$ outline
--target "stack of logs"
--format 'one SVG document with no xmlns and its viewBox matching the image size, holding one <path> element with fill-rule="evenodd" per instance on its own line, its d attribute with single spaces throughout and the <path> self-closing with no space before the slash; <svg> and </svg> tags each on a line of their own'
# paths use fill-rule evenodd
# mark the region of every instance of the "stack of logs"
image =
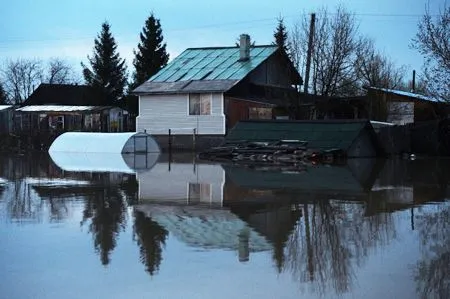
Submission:
<svg viewBox="0 0 450 299">
<path fill-rule="evenodd" d="M 331 149 L 325 150 L 309 149 L 306 141 L 292 140 L 283 140 L 275 142 L 242 142 L 213 148 L 208 151 L 199 154 L 199 159 L 218 161 L 228 161 L 250 163 L 248 162 L 259 163 L 284 164 L 293 164 L 302 162 L 323 163 L 333 163 L 346 157 L 345 154 L 341 149 Z"/>
</svg>

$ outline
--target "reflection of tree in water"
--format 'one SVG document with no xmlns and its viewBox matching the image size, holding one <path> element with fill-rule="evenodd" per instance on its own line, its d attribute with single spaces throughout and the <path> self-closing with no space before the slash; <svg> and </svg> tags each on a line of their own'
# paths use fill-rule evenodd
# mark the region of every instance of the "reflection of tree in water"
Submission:
<svg viewBox="0 0 450 299">
<path fill-rule="evenodd" d="M 108 265 L 110 261 L 110 252 L 116 247 L 116 240 L 121 229 L 125 229 L 126 215 L 126 205 L 121 194 L 117 191 L 119 190 L 106 187 L 105 188 L 95 192 L 91 195 L 87 195 L 86 198 L 85 209 L 83 213 L 83 218 L 82 225 L 89 219 L 91 219 L 89 230 L 93 235 L 95 249 L 100 255 L 101 261 L 103 265 Z"/>
<path fill-rule="evenodd" d="M 165 245 L 165 241 L 168 235 L 168 231 L 166 230 L 150 218 L 145 216 L 143 212 L 134 211 L 134 224 L 133 229 L 134 233 L 134 237 L 140 249 L 140 257 L 141 261 L 145 266 L 148 273 L 153 276 L 159 269 L 160 264 L 162 260 L 162 256 L 163 246 Z"/>
<path fill-rule="evenodd" d="M 5 192 L 7 200 L 6 204 L 7 206 L 8 218 L 12 219 L 16 221 L 31 220 L 39 221 L 42 216 L 41 214 L 43 205 L 39 197 L 35 196 L 34 192 L 32 190 L 31 186 L 27 184 L 25 180 L 19 179 L 10 184 Z"/>
<path fill-rule="evenodd" d="M 307 282 L 313 291 L 325 294 L 330 287 L 338 294 L 348 292 L 351 288 L 355 264 L 360 266 L 370 250 L 387 243 L 396 236 L 392 214 L 379 214 L 372 217 L 365 217 L 364 205 L 345 203 L 337 203 L 330 201 L 321 201 L 313 204 L 304 204 L 303 218 L 291 235 L 286 247 L 286 270 L 290 271 L 295 279 L 301 282 Z"/>
<path fill-rule="evenodd" d="M 448 298 L 450 291 L 450 212 L 450 205 L 446 204 L 434 207 L 436 210 L 418 216 L 416 223 L 423 248 L 423 255 L 422 260 L 418 262 L 415 271 L 415 279 L 417 283 L 417 292 L 424 298 Z"/>
</svg>

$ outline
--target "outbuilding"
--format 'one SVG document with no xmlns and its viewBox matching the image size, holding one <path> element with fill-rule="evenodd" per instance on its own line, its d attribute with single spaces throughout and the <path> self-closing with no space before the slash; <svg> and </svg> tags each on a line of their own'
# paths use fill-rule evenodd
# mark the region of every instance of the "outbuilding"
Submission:
<svg viewBox="0 0 450 299">
<path fill-rule="evenodd" d="M 240 122 L 230 131 L 225 140 L 225 144 L 230 144 L 244 142 L 273 142 L 287 140 L 295 140 L 307 142 L 308 148 L 319 150 L 324 150 L 339 149 L 346 153 L 346 157 L 375 157 L 383 153 L 382 152 L 379 142 L 372 126 L 368 120 L 316 120 L 294 121 L 272 120 L 265 120 L 263 121 L 244 121 Z"/>
</svg>

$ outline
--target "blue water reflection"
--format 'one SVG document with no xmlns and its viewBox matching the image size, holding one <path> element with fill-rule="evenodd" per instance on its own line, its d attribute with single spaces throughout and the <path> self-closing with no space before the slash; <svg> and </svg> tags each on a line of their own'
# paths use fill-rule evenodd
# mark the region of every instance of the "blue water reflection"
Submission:
<svg viewBox="0 0 450 299">
<path fill-rule="evenodd" d="M 157 163 L 148 163 L 148 159 L 140 159 L 150 165 L 128 173 L 105 172 L 106 168 L 66 170 L 58 166 L 46 155 L 15 156 L 3 154 L 0 159 L 0 298 L 226 298 L 364 298 L 445 298 L 450 293 L 448 268 L 450 259 L 448 184 L 450 167 L 450 160 L 419 159 L 415 161 L 397 160 L 353 160 L 338 166 L 311 166 L 305 170 L 248 165 L 222 165 L 196 161 L 192 155 L 161 156 Z"/>
</svg>

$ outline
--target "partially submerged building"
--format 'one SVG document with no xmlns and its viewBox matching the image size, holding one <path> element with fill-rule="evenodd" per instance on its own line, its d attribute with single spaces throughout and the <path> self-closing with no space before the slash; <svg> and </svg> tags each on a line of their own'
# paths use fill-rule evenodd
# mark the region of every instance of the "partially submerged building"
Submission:
<svg viewBox="0 0 450 299">
<path fill-rule="evenodd" d="M 216 144 L 221 142 L 224 135 L 240 120 L 255 119 L 268 119 L 288 115 L 289 108 L 297 101 L 297 86 L 302 85 L 302 79 L 287 55 L 275 45 L 252 46 L 248 35 L 243 34 L 240 39 L 240 46 L 231 47 L 191 48 L 184 51 L 159 72 L 133 91 L 139 98 L 139 115 L 137 119 L 137 132 L 145 131 L 153 135 L 161 137 L 171 134 L 175 144 L 189 144 L 193 135 L 198 136 L 196 143 L 207 139 Z M 285 107 L 284 111 L 278 111 L 275 107 Z M 166 142 L 161 141 L 163 147 Z"/>
<path fill-rule="evenodd" d="M 56 84 L 41 84 L 23 104 L 15 111 L 14 124 L 14 130 L 19 133 L 22 132 L 31 134 L 44 133 L 57 133 L 71 131 L 106 132 L 120 132 L 127 131 L 131 120 L 129 119 L 127 111 L 119 107 L 109 106 L 105 106 L 91 87 L 84 85 Z"/>
<path fill-rule="evenodd" d="M 13 106 L 11 105 L 0 105 L 0 134 L 8 134 L 12 131 L 13 125 L 12 119 L 13 121 Z"/>
<path fill-rule="evenodd" d="M 416 93 L 383 88 L 369 87 L 367 91 L 368 109 L 371 119 L 390 122 L 398 125 L 402 125 L 420 122 L 447 118 L 450 111 L 448 103 L 442 101 L 438 99 Z"/>
<path fill-rule="evenodd" d="M 369 121 L 365 120 L 333 120 L 323 121 L 317 120 L 293 121 L 269 120 L 267 121 L 244 121 L 240 122 L 230 131 L 225 140 L 226 144 L 233 144 L 245 142 L 275 142 L 283 140 L 307 142 L 307 147 L 316 150 L 325 150 L 336 149 L 345 152 L 347 157 L 374 157 L 383 153 L 376 135 Z"/>
</svg>

